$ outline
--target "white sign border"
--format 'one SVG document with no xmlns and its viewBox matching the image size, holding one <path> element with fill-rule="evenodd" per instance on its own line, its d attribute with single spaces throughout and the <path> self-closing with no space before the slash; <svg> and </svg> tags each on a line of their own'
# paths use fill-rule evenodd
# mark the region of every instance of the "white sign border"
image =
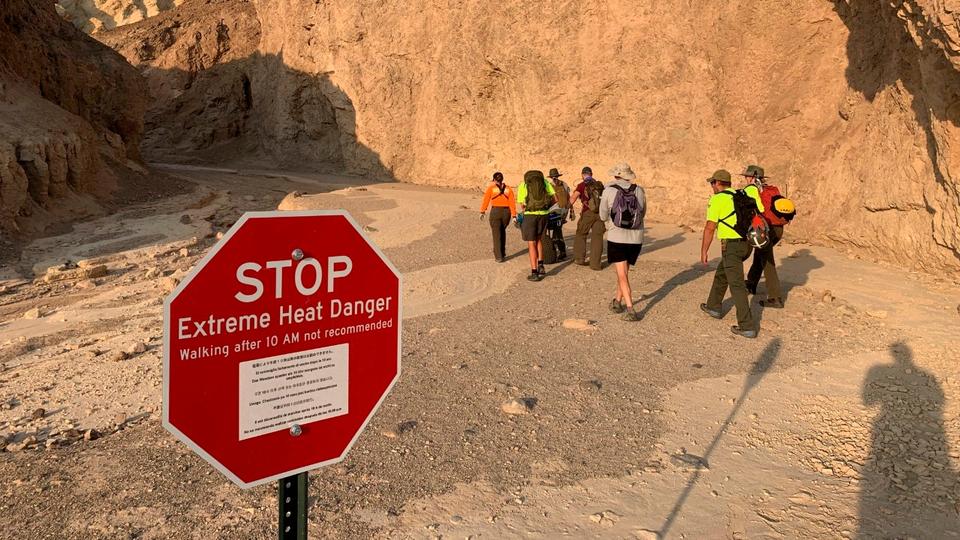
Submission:
<svg viewBox="0 0 960 540">
<path fill-rule="evenodd" d="M 225 234 L 191 270 L 180 283 L 164 300 L 163 309 L 164 330 L 163 335 L 163 377 L 162 426 L 192 450 L 242 489 L 248 489 L 310 470 L 335 464 L 344 460 L 399 379 L 401 373 L 403 316 L 402 312 L 403 280 L 402 275 L 380 248 L 365 233 L 353 217 L 345 210 L 309 210 L 287 211 L 257 211 L 245 212 Z M 346 219 L 394 274 L 398 281 L 397 310 L 397 345 L 396 374 L 380 398 L 344 450 L 338 457 L 265 478 L 249 482 L 243 481 L 171 423 L 169 417 L 170 333 L 170 305 L 199 273 L 249 220 L 267 218 L 302 217 L 329 217 L 341 216 Z"/>
</svg>

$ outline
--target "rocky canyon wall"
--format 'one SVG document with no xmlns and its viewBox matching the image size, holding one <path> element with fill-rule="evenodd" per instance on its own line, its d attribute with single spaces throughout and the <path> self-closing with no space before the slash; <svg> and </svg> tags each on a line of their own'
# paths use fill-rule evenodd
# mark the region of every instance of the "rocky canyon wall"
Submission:
<svg viewBox="0 0 960 540">
<path fill-rule="evenodd" d="M 475 0 L 413 5 L 398 1 L 315 2 L 303 0 L 256 0 L 262 31 L 260 54 L 282 56 L 284 65 L 298 72 L 324 75 L 353 102 L 357 146 L 374 151 L 345 159 L 353 168 L 381 167 L 400 180 L 445 185 L 480 186 L 493 170 L 502 170 L 516 183 L 525 169 L 558 166 L 574 177 L 584 163 L 602 171 L 618 160 L 627 160 L 639 172 L 655 218 L 699 225 L 708 191 L 703 179 L 718 167 L 736 169 L 757 162 L 799 203 L 801 216 L 791 228 L 791 237 L 847 247 L 860 254 L 932 270 L 960 268 L 957 117 L 958 111 L 957 16 L 949 1 L 797 1 L 735 0 L 731 2 L 548 1 L 491 3 Z"/>
<path fill-rule="evenodd" d="M 699 227 L 708 190 L 703 179 L 716 168 L 737 169 L 756 162 L 799 204 L 800 214 L 789 236 L 834 245 L 913 268 L 960 270 L 957 119 L 960 111 L 956 0 L 829 0 L 636 3 L 625 0 L 491 3 L 475 0 L 420 4 L 390 0 L 327 1 L 299 0 L 190 0 L 180 8 L 136 25 L 97 34 L 145 71 L 155 95 L 144 150 L 153 160 L 265 158 L 284 165 L 336 164 L 356 173 L 436 185 L 481 186 L 498 169 L 516 184 L 526 169 L 560 167 L 572 181 L 585 163 L 600 173 L 619 160 L 631 162 L 648 192 L 651 217 Z"/>
<path fill-rule="evenodd" d="M 59 219 L 70 219 L 88 213 L 97 203 L 90 195 L 105 197 L 116 187 L 117 175 L 136 169 L 146 100 L 145 84 L 137 72 L 111 49 L 81 33 L 58 16 L 52 0 L 6 0 L 0 20 L 0 232 L 39 231 L 48 222 Z"/>
<path fill-rule="evenodd" d="M 57 11 L 80 30 L 90 33 L 111 29 L 136 22 L 153 16 L 182 4 L 184 0 L 57 0 Z"/>
</svg>

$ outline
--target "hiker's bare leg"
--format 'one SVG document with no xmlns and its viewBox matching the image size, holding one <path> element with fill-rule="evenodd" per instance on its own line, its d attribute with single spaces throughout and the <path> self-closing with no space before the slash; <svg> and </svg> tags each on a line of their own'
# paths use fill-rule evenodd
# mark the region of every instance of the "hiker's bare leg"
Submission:
<svg viewBox="0 0 960 540">
<path fill-rule="evenodd" d="M 615 266 L 617 274 L 618 284 L 623 302 L 629 310 L 633 310 L 632 293 L 628 278 L 629 266 L 626 261 L 616 262 Z"/>
<path fill-rule="evenodd" d="M 534 241 L 530 241 L 528 244 L 528 251 L 531 269 L 536 270 L 538 266 L 538 242 Z"/>
<path fill-rule="evenodd" d="M 543 254 L 543 243 L 542 241 L 538 241 L 536 242 L 537 246 L 538 262 L 543 260 L 544 259 Z"/>
</svg>

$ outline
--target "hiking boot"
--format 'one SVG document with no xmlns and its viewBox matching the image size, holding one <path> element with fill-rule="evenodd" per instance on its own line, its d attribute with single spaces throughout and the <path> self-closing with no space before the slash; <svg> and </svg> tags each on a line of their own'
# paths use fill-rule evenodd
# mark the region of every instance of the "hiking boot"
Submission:
<svg viewBox="0 0 960 540">
<path fill-rule="evenodd" d="M 708 308 L 706 303 L 700 303 L 700 309 L 707 314 L 712 317 L 716 319 L 722 319 L 723 317 L 722 313 Z"/>
<path fill-rule="evenodd" d="M 564 261 L 567 259 L 567 255 L 566 253 L 562 253 L 557 257 L 557 261 Z"/>
<path fill-rule="evenodd" d="M 772 308 L 781 309 L 785 306 L 781 298 L 769 298 L 764 300 L 760 300 L 759 304 L 763 307 L 768 308 Z"/>
<path fill-rule="evenodd" d="M 642 320 L 642 316 L 632 308 L 626 310 L 622 317 L 623 321 L 634 322 Z"/>
<path fill-rule="evenodd" d="M 738 326 L 731 326 L 731 332 L 737 335 L 747 338 L 753 339 L 757 337 L 758 333 L 756 330 L 746 330 L 742 329 Z"/>
<path fill-rule="evenodd" d="M 532 271 L 532 272 L 528 274 L 527 279 L 529 281 L 533 281 L 537 282 L 541 280 L 542 276 L 535 271 Z"/>
<path fill-rule="evenodd" d="M 602 266 L 594 267 L 595 266 L 590 266 L 591 270 L 597 271 L 601 271 L 603 269 Z"/>
<path fill-rule="evenodd" d="M 586 266 L 589 264 L 583 260 L 575 260 L 574 263 L 575 264 L 579 266 Z"/>
<path fill-rule="evenodd" d="M 746 281 L 745 280 L 745 285 L 747 292 L 751 295 L 756 295 L 757 291 L 757 284 L 751 284 L 750 282 Z"/>
<path fill-rule="evenodd" d="M 609 307 L 610 311 L 616 314 L 623 313 L 626 309 L 625 305 L 621 302 L 615 299 L 611 301 L 611 302 Z"/>
<path fill-rule="evenodd" d="M 537 272 L 538 275 L 543 276 L 547 275 L 546 274 L 545 267 L 543 263 L 542 262 L 538 264 Z"/>
</svg>

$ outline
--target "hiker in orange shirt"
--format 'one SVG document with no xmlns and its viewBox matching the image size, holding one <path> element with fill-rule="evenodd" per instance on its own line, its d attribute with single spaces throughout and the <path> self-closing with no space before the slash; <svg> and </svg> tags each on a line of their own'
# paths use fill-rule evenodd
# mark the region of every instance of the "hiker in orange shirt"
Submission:
<svg viewBox="0 0 960 540">
<path fill-rule="evenodd" d="M 492 231 L 494 256 L 497 262 L 504 262 L 506 257 L 505 251 L 506 247 L 506 229 L 515 218 L 517 214 L 514 190 L 504 183 L 504 178 L 502 172 L 494 172 L 493 180 L 486 190 L 480 208 L 480 219 L 483 219 L 488 208 L 490 208 L 490 215 L 489 220 Z"/>
</svg>

